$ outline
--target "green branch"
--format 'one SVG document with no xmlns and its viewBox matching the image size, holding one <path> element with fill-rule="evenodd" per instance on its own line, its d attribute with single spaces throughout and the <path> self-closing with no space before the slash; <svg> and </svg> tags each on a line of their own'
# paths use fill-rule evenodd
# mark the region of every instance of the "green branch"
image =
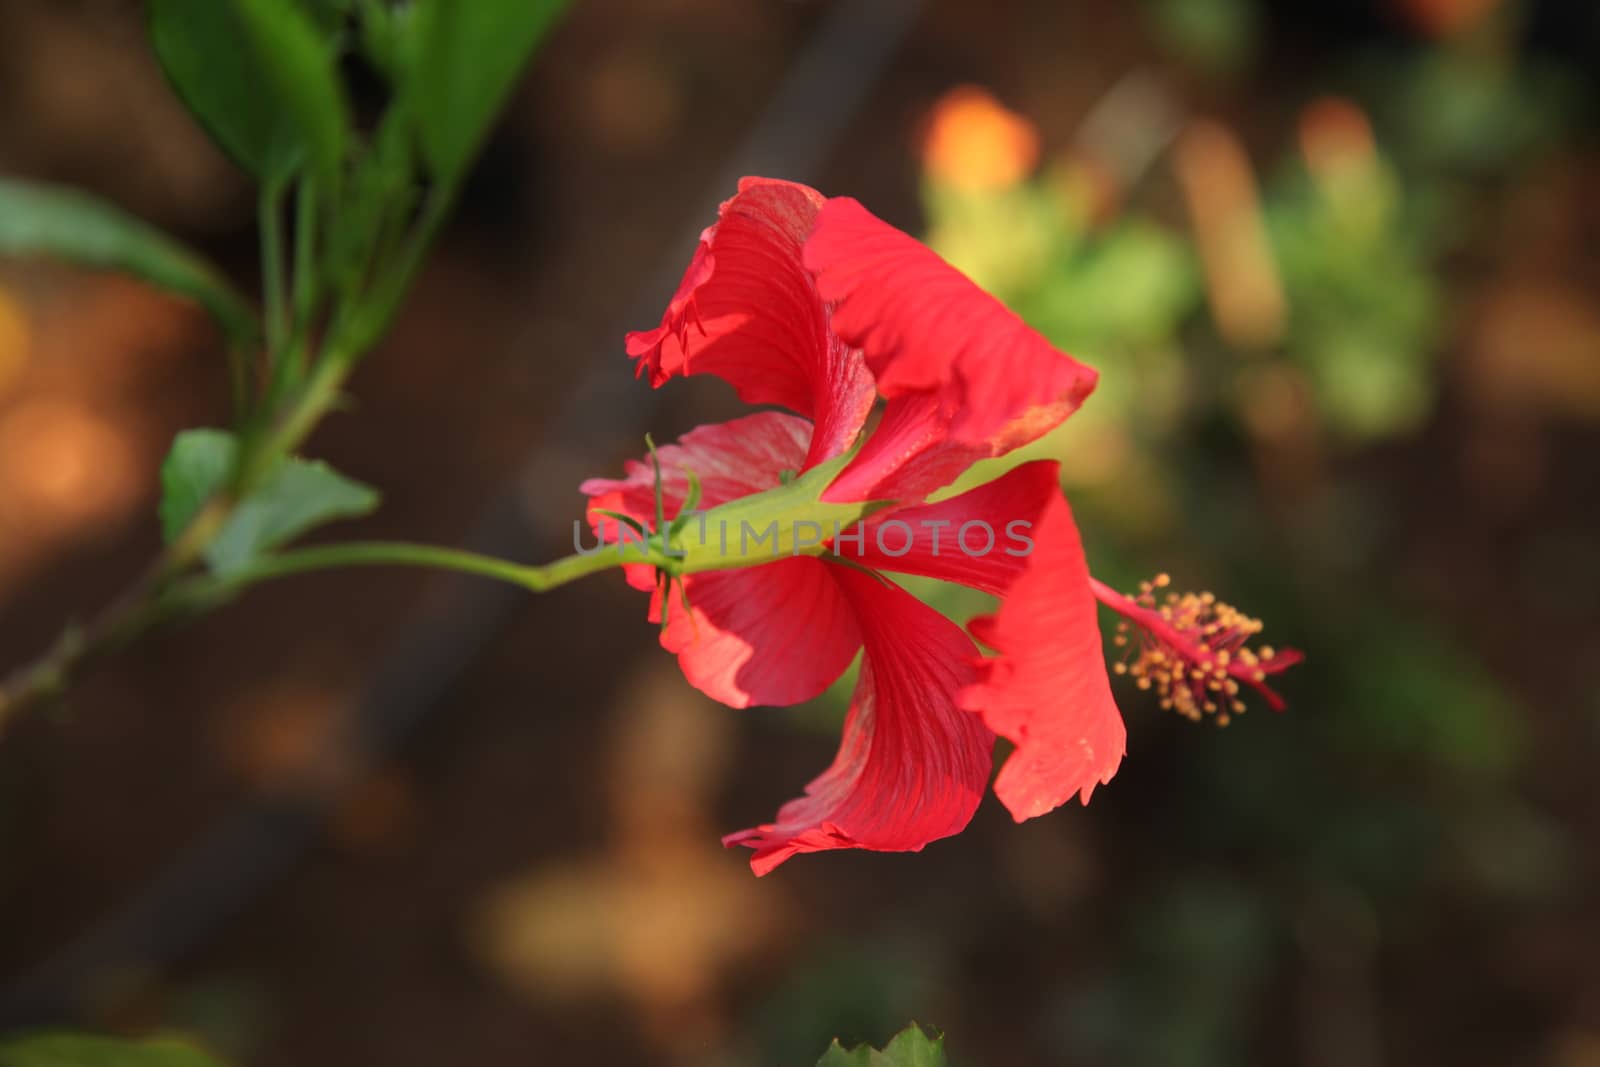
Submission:
<svg viewBox="0 0 1600 1067">
<path fill-rule="evenodd" d="M 136 588 L 89 626 L 68 628 L 44 655 L 0 686 L 0 734 L 24 708 L 61 695 L 74 672 L 159 624 L 207 610 L 255 586 L 277 578 L 350 567 L 391 566 L 419 567 L 455 572 L 506 582 L 534 593 L 549 591 L 596 573 L 630 564 L 670 567 L 674 561 L 662 555 L 656 546 L 642 546 L 635 542 L 601 546 L 588 553 L 578 553 L 541 566 L 523 565 L 466 551 L 415 543 L 374 541 L 341 543 L 294 550 L 261 559 L 245 570 L 224 576 L 196 575 L 153 588 L 151 582 Z"/>
</svg>

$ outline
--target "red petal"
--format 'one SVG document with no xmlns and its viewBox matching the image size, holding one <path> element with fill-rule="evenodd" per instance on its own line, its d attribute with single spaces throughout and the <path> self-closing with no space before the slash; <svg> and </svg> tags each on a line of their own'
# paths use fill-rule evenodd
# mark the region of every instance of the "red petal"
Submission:
<svg viewBox="0 0 1600 1067">
<path fill-rule="evenodd" d="M 817 696 L 845 670 L 861 645 L 853 614 L 823 564 L 812 558 L 799 558 L 753 568 L 684 577 L 693 618 L 685 610 L 675 587 L 661 643 L 678 656 L 687 680 L 712 698 L 739 708 L 755 704 L 789 705 Z M 688 472 L 693 471 L 702 484 L 701 507 L 706 509 L 780 485 L 780 472 L 800 468 L 813 432 L 809 421 L 780 412 L 764 412 L 723 423 L 698 427 L 676 443 L 658 447 L 666 515 L 673 518 L 682 507 L 688 490 Z M 592 497 L 588 519 L 606 541 L 618 539 L 618 522 L 598 513 L 602 509 L 629 515 L 651 530 L 654 526 L 654 468 L 648 457 L 627 462 L 625 479 L 589 479 L 580 489 Z M 631 586 L 647 591 L 657 588 L 654 568 L 638 565 L 624 568 Z M 661 621 L 660 591 L 652 600 L 650 620 Z"/>
<path fill-rule="evenodd" d="M 1040 437 L 1061 423 L 1078 405 L 1074 400 L 1029 409 L 981 444 L 968 444 L 949 437 L 950 417 L 940 411 L 938 394 L 915 393 L 889 400 L 881 420 L 855 457 L 823 493 L 823 499 L 832 502 L 875 500 L 917 501 L 954 481 L 975 462 L 1005 454 Z"/>
<path fill-rule="evenodd" d="M 1060 500 L 1059 465 L 1050 461 L 1034 461 L 1017 467 L 990 482 L 939 503 L 893 509 L 863 522 L 861 544 L 841 538 L 834 542 L 833 551 L 844 558 L 877 569 L 952 581 L 998 595 L 1004 593 L 1031 563 L 1038 520 L 1052 500 Z"/>
<path fill-rule="evenodd" d="M 995 792 L 1018 822 L 1046 813 L 1079 793 L 1086 803 L 1095 785 L 1109 781 L 1125 753 L 1125 726 L 1112 698 L 1089 573 L 1077 530 L 1065 499 L 1054 493 L 1034 531 L 1035 548 L 1022 575 L 1011 586 L 997 614 L 973 620 L 969 627 L 974 637 L 997 651 L 997 657 L 980 661 L 978 682 L 961 693 L 961 706 L 980 713 L 990 728 L 1017 744 L 995 782 Z"/>
<path fill-rule="evenodd" d="M 828 568 L 856 611 L 867 653 L 838 754 L 828 770 L 807 786 L 805 795 L 782 806 L 776 822 L 726 836 L 724 845 L 743 844 L 756 850 L 750 865 L 757 875 L 764 875 L 795 854 L 843 848 L 861 848 L 882 851 L 917 851 L 931 841 L 957 833 L 966 826 L 979 803 L 988 778 L 993 737 L 978 718 L 955 707 L 956 696 L 975 677 L 972 642 L 956 626 L 897 586 L 886 586 L 870 575 L 835 565 Z"/>
<path fill-rule="evenodd" d="M 677 374 L 714 374 L 728 381 L 747 403 L 780 405 L 813 419 L 818 427 L 805 467 L 842 453 L 853 444 L 873 404 L 874 387 L 860 354 L 842 343 L 829 328 L 827 310 L 801 260 L 801 250 L 825 199 L 802 184 L 746 177 L 735 196 L 721 206 L 718 222 L 707 230 L 658 328 L 627 335 L 627 353 L 639 362 L 640 374 L 648 366 L 655 387 Z"/>
<path fill-rule="evenodd" d="M 779 486 L 783 470 L 800 470 L 812 438 L 813 425 L 804 419 L 779 412 L 764 412 L 695 428 L 677 442 L 658 447 L 666 514 L 670 519 L 680 510 L 688 492 L 688 475 L 692 470 L 702 486 L 701 510 Z M 650 456 L 624 462 L 624 479 L 588 479 L 581 484 L 580 491 L 591 498 L 587 516 L 593 529 L 603 520 L 607 531 L 615 531 L 615 521 L 597 514 L 602 509 L 627 514 L 653 530 L 655 514 L 654 492 L 655 476 Z"/>
<path fill-rule="evenodd" d="M 668 625 L 661 635 L 661 646 L 676 654 L 689 683 L 715 700 L 734 707 L 757 705 L 789 706 L 816 697 L 845 671 L 861 646 L 861 636 L 850 604 L 831 577 L 827 566 L 813 557 L 798 557 L 751 568 L 695 574 L 680 579 L 686 587 L 691 610 L 687 613 L 675 588 L 667 611 Z M 652 602 L 651 621 L 660 622 L 661 594 Z"/>
<path fill-rule="evenodd" d="M 664 510 L 669 519 L 677 515 L 688 493 L 688 472 L 693 471 L 702 484 L 701 510 L 780 485 L 782 471 L 799 469 L 812 436 L 812 425 L 803 419 L 780 412 L 764 412 L 722 423 L 705 425 L 692 430 L 677 443 L 658 447 L 657 454 L 661 463 Z M 592 498 L 586 515 L 590 526 L 601 540 L 612 544 L 623 536 L 618 521 L 599 513 L 609 511 L 628 515 L 652 531 L 655 525 L 654 470 L 649 457 L 625 461 L 623 479 L 587 479 L 579 490 Z M 629 565 L 622 568 L 631 587 L 648 592 L 657 584 L 653 566 Z"/>
<path fill-rule="evenodd" d="M 1043 337 L 921 243 L 876 218 L 852 198 L 828 200 L 804 249 L 804 265 L 816 275 L 817 289 L 833 307 L 832 328 L 846 343 L 861 349 L 877 381 L 878 391 L 887 398 L 921 398 L 891 422 L 899 429 L 873 449 L 882 429 L 850 467 L 861 486 L 829 493 L 830 500 L 863 499 L 888 492 L 879 482 L 909 466 L 922 480 L 931 476 L 915 469 L 944 443 L 978 450 L 966 460 L 997 455 L 1042 435 L 1073 412 L 1095 387 L 1097 372 L 1058 351 Z M 915 495 L 901 487 L 896 498 L 909 500 Z"/>
</svg>

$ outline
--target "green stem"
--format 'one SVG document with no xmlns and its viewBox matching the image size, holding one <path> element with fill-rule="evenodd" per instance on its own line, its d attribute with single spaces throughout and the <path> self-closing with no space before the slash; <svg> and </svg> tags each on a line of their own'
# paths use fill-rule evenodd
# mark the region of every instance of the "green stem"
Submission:
<svg viewBox="0 0 1600 1067">
<path fill-rule="evenodd" d="M 231 591 L 277 578 L 324 570 L 355 566 L 416 566 L 465 573 L 507 582 L 536 593 L 548 591 L 589 575 L 627 564 L 654 565 L 663 561 L 653 553 L 643 552 L 636 543 L 601 546 L 589 553 L 574 554 L 541 566 L 524 565 L 467 551 L 416 543 L 382 542 L 347 542 L 306 548 L 273 555 L 235 575 L 196 581 Z"/>
<path fill-rule="evenodd" d="M 236 338 L 230 337 L 226 339 L 226 358 L 228 371 L 230 395 L 235 422 L 241 422 L 250 416 L 252 385 L 250 374 L 250 354 Z"/>
<path fill-rule="evenodd" d="M 318 192 L 314 180 L 308 176 L 301 181 L 296 194 L 296 219 L 294 235 L 294 263 L 292 279 L 292 322 L 289 346 L 290 352 L 285 359 L 287 372 L 299 377 L 304 376 L 310 345 L 310 332 L 321 295 L 321 284 L 316 257 L 317 251 L 319 208 Z"/>
<path fill-rule="evenodd" d="M 393 268 L 381 263 L 377 285 L 336 310 L 321 355 L 285 405 L 279 405 L 288 322 L 283 279 L 282 185 L 263 189 L 260 205 L 266 343 L 270 361 L 269 413 L 243 436 L 239 466 L 227 490 L 212 495 L 181 534 L 123 596 L 82 628 L 67 628 L 44 654 L 0 682 L 0 730 L 25 709 L 63 691 L 75 673 L 97 657 L 190 606 L 209 604 L 237 589 L 277 576 L 336 566 L 368 564 L 438 565 L 509 580 L 537 592 L 625 562 L 655 562 L 636 553 L 631 560 L 615 548 L 568 558 L 543 568 L 528 568 L 423 546 L 366 546 L 374 552 L 349 554 L 344 546 L 284 554 L 256 570 L 225 580 L 203 577 L 182 580 L 230 518 L 238 505 L 281 458 L 295 451 L 338 399 L 342 384 L 360 357 L 381 338 L 414 280 L 454 198 L 454 189 L 433 189 Z"/>
<path fill-rule="evenodd" d="M 281 373 L 278 363 L 284 356 L 283 346 L 287 321 L 284 294 L 284 242 L 282 228 L 282 185 L 270 184 L 262 189 L 258 202 L 258 222 L 261 244 L 263 300 L 265 309 L 265 329 L 267 349 L 273 361 L 273 374 Z"/>
<path fill-rule="evenodd" d="M 257 485 L 259 481 L 279 460 L 295 451 L 336 401 L 345 378 L 349 373 L 353 359 L 335 351 L 325 350 L 287 408 L 276 422 L 267 428 L 242 459 L 234 489 L 241 498 Z"/>
<path fill-rule="evenodd" d="M 88 627 L 68 627 L 47 653 L 0 685 L 0 733 L 23 708 L 60 694 L 76 671 L 98 657 L 126 643 L 152 627 L 178 617 L 209 609 L 246 589 L 276 578 L 354 566 L 413 566 L 445 570 L 504 581 L 535 593 L 549 591 L 587 576 L 628 564 L 661 565 L 673 562 L 634 543 L 603 545 L 590 552 L 571 555 L 541 566 L 523 565 L 466 551 L 406 542 L 347 542 L 288 551 L 262 560 L 243 572 L 224 576 L 199 575 L 173 582 L 158 590 L 130 593 Z"/>
<path fill-rule="evenodd" d="M 435 187 L 428 192 L 420 213 L 398 252 L 392 268 L 380 274 L 362 301 L 351 321 L 351 344 L 358 349 L 364 349 L 386 330 L 396 314 L 400 304 L 411 287 L 439 230 L 447 218 L 454 199 L 454 188 Z"/>
</svg>

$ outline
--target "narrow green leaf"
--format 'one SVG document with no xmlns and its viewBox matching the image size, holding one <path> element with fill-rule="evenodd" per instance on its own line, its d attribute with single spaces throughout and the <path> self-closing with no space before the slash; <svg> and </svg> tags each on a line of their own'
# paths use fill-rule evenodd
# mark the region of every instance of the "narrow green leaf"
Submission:
<svg viewBox="0 0 1600 1067">
<path fill-rule="evenodd" d="M 63 1032 L 46 1032 L 0 1043 L 0 1067 L 222 1067 L 221 1062 L 180 1038 L 162 1037 L 134 1041 Z"/>
<path fill-rule="evenodd" d="M 596 508 L 595 513 L 602 516 L 609 517 L 616 521 L 625 525 L 636 532 L 642 538 L 650 537 L 650 532 L 643 523 L 631 516 L 617 511 Z"/>
<path fill-rule="evenodd" d="M 915 1022 L 894 1037 L 881 1052 L 863 1044 L 847 1051 L 835 1040 L 827 1052 L 818 1062 L 817 1067 L 946 1067 L 943 1036 L 931 1040 Z"/>
<path fill-rule="evenodd" d="M 282 180 L 299 161 L 294 138 L 286 132 L 271 94 L 262 91 L 259 66 L 250 56 L 253 51 L 232 0 L 149 0 L 150 37 L 156 54 L 174 89 L 223 150 L 251 174 Z"/>
<path fill-rule="evenodd" d="M 301 8 L 281 0 L 235 0 L 242 18 L 258 47 L 258 56 L 267 81 L 263 88 L 274 90 L 305 143 L 311 168 L 324 189 L 337 189 L 351 125 L 349 110 L 339 72 L 336 39 L 322 32 Z"/>
<path fill-rule="evenodd" d="M 667 537 L 670 542 L 693 520 L 702 498 L 703 488 L 694 470 L 686 470 L 688 485 L 686 496 L 676 516 L 667 528 Z"/>
<path fill-rule="evenodd" d="M 81 265 L 126 272 L 157 287 L 195 301 L 215 318 L 232 340 L 244 347 L 252 344 L 259 331 L 251 305 L 232 288 L 217 269 L 167 235 L 110 204 L 75 191 L 11 179 L 0 179 L 0 256 L 46 256 Z"/>
<path fill-rule="evenodd" d="M 455 183 L 471 161 L 538 41 L 565 8 L 565 0 L 416 0 L 407 32 L 412 54 L 402 74 L 401 103 L 416 124 L 423 153 L 434 177 L 445 186 Z"/>
<path fill-rule="evenodd" d="M 345 477 L 322 462 L 291 458 L 279 464 L 239 506 L 205 553 L 213 572 L 225 576 L 244 570 L 258 558 L 315 527 L 333 520 L 367 514 L 376 507 L 380 496 L 374 489 Z M 180 433 L 162 468 L 162 497 L 160 515 L 164 537 L 170 542 L 184 529 L 206 499 L 225 486 L 234 469 L 238 443 L 232 434 L 203 428 Z"/>
<path fill-rule="evenodd" d="M 155 51 L 177 92 L 222 148 L 251 173 L 269 183 L 284 183 L 301 165 L 308 165 L 330 189 L 337 179 L 349 130 L 348 109 L 339 79 L 334 39 L 321 31 L 306 10 L 286 0 L 150 0 L 150 30 Z"/>
<path fill-rule="evenodd" d="M 692 470 L 686 470 L 688 485 L 687 493 L 680 510 L 680 515 L 691 512 L 697 509 L 702 499 L 703 487 L 696 473 Z"/>
</svg>

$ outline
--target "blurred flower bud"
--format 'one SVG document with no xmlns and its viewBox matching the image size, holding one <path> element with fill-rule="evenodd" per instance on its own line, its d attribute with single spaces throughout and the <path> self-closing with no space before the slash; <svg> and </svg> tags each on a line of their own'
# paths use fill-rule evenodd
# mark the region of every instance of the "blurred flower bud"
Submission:
<svg viewBox="0 0 1600 1067">
<path fill-rule="evenodd" d="M 1006 108 L 986 89 L 964 85 L 947 92 L 933 107 L 922 149 L 924 169 L 933 180 L 972 190 L 1004 188 L 1019 183 L 1031 173 L 1039 158 L 1040 140 L 1036 126 L 1025 117 Z"/>
</svg>

